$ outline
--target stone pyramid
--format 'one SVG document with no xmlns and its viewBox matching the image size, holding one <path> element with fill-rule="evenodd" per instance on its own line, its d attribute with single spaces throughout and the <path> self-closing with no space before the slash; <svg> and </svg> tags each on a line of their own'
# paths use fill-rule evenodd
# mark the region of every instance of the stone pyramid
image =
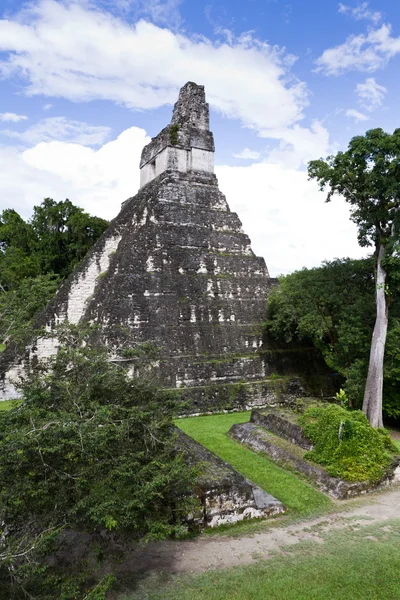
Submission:
<svg viewBox="0 0 400 600">
<path fill-rule="evenodd" d="M 115 348 L 121 343 L 121 326 L 133 342 L 150 342 L 161 349 L 159 359 L 153 364 L 153 372 L 163 387 L 182 390 L 190 402 L 187 412 L 192 413 L 263 405 L 277 395 L 277 383 L 265 377 L 265 367 L 259 352 L 262 345 L 262 322 L 265 318 L 266 298 L 272 284 L 264 259 L 255 256 L 237 214 L 231 211 L 214 175 L 214 140 L 209 128 L 209 110 L 203 87 L 189 81 L 181 90 L 173 111 L 172 121 L 143 149 L 140 163 L 141 187 L 137 194 L 123 203 L 121 211 L 73 274 L 62 286 L 41 317 L 47 329 L 66 319 L 73 323 L 93 322 L 101 325 L 101 341 Z M 39 339 L 29 355 L 43 358 L 55 352 L 54 340 Z M 24 367 L 22 363 L 9 369 L 8 376 L 16 375 Z"/>
</svg>

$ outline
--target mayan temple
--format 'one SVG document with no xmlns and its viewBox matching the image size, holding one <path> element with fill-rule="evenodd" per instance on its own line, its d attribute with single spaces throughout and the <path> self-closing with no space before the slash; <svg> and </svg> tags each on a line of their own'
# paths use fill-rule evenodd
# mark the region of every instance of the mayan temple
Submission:
<svg viewBox="0 0 400 600">
<path fill-rule="evenodd" d="M 190 401 L 188 411 L 192 413 L 260 405 L 276 398 L 283 384 L 267 377 L 265 362 L 261 357 L 262 329 L 268 292 L 273 284 L 263 258 L 255 256 L 237 214 L 231 211 L 214 175 L 214 140 L 209 128 L 209 110 L 203 87 L 190 82 L 182 88 L 174 108 L 171 122 L 143 149 L 140 165 L 140 190 L 135 196 L 124 202 L 120 212 L 73 274 L 62 286 L 41 317 L 41 323 L 49 329 L 66 319 L 74 324 L 88 322 L 101 324 L 101 341 L 112 348 L 121 344 L 122 328 L 133 343 L 150 342 L 161 349 L 159 359 L 153 363 L 153 372 L 163 387 L 180 389 Z M 21 373 L 27 360 L 49 356 L 55 351 L 54 340 L 39 339 L 25 357 L 8 364 L 2 397 L 10 396 L 9 380 Z"/>
</svg>

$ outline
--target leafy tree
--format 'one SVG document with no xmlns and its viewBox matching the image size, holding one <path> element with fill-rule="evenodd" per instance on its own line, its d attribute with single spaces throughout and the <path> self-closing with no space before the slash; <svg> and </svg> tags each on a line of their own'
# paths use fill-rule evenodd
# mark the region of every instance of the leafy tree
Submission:
<svg viewBox="0 0 400 600">
<path fill-rule="evenodd" d="M 374 129 L 366 132 L 365 136 L 358 136 L 351 139 L 347 152 L 339 152 L 334 156 L 310 162 L 308 168 L 309 178 L 318 180 L 321 190 L 328 188 L 327 201 L 329 202 L 334 194 L 341 194 L 351 206 L 351 218 L 358 226 L 358 239 L 361 246 L 373 246 L 376 265 L 376 319 L 371 343 L 369 364 L 363 404 L 363 410 L 374 427 L 383 426 L 382 414 L 383 364 L 388 322 L 388 311 L 391 298 L 391 291 L 387 285 L 386 276 L 390 263 L 389 258 L 398 252 L 398 240 L 400 228 L 400 129 L 395 130 L 393 134 L 387 134 L 381 129 Z"/>
<path fill-rule="evenodd" d="M 50 274 L 45 275 L 40 275 L 34 278 L 25 278 L 16 286 L 7 291 L 0 292 L 0 343 L 6 344 L 11 340 L 17 346 L 23 348 L 28 341 L 33 338 L 34 320 L 35 316 L 47 303 L 56 291 L 60 282 L 60 278 L 56 275 Z"/>
<path fill-rule="evenodd" d="M 371 307 L 373 310 L 373 278 L 370 261 L 358 261 L 346 259 L 323 263 L 321 267 L 301 270 L 280 279 L 280 285 L 275 288 L 269 297 L 267 329 L 275 337 L 290 342 L 293 338 L 310 340 L 321 351 L 328 366 L 347 377 L 347 370 L 356 358 L 364 355 L 370 333 L 371 321 Z"/>
<path fill-rule="evenodd" d="M 33 218 L 26 223 L 15 210 L 9 209 L 3 211 L 0 217 L 0 344 L 6 343 L 10 340 L 21 347 L 29 338 L 36 312 L 43 308 L 56 290 L 62 279 L 71 273 L 74 268 L 104 231 L 108 225 L 107 221 L 91 216 L 67 200 L 58 203 L 50 199 L 45 199 L 41 205 L 34 208 Z"/>
<path fill-rule="evenodd" d="M 63 278 L 70 274 L 76 265 L 83 257 L 108 226 L 108 222 L 100 218 L 91 216 L 80 208 L 75 206 L 68 200 L 58 203 L 47 197 L 40 206 L 36 206 L 31 220 L 27 223 L 12 209 L 4 210 L 0 217 L 0 285 L 3 290 L 15 288 L 26 277 L 35 277 L 52 273 L 58 275 Z"/>
<path fill-rule="evenodd" d="M 65 277 L 70 273 L 108 226 L 108 222 L 97 217 L 93 217 L 71 203 L 68 199 L 62 202 L 57 202 L 47 197 L 40 206 L 34 207 L 34 212 L 31 223 L 36 239 L 36 247 L 39 254 L 41 273 L 48 273 L 53 272 Z"/>
<path fill-rule="evenodd" d="M 40 269 L 38 257 L 34 250 L 35 246 L 35 236 L 32 226 L 24 221 L 17 212 L 12 209 L 7 209 L 2 212 L 0 219 L 0 290 L 4 291 L 16 287 L 23 278 L 36 276 L 40 273 Z"/>
<path fill-rule="evenodd" d="M 361 408 L 368 366 L 369 345 L 374 324 L 374 292 L 373 259 L 356 260 L 346 259 L 336 259 L 317 268 L 302 270 L 280 278 L 280 285 L 275 287 L 269 296 L 267 328 L 269 334 L 280 341 L 289 343 L 298 340 L 310 340 L 321 352 L 328 366 L 340 373 L 346 380 L 345 388 L 352 406 Z M 384 367 L 385 377 L 383 407 L 387 417 L 400 418 L 400 323 L 400 298 L 393 297 L 390 315 Z M 400 274 L 400 260 L 396 260 L 391 267 L 392 280 L 396 273 Z"/>
<path fill-rule="evenodd" d="M 0 415 L 0 518 L 3 540 L 0 550 L 0 588 L 9 600 L 23 598 L 54 599 L 103 598 L 99 590 L 108 588 L 112 579 L 95 582 L 92 569 L 88 572 L 84 561 L 93 560 L 96 546 L 98 559 L 105 546 L 109 555 L 113 544 L 128 540 L 130 544 L 139 539 L 162 539 L 171 535 L 182 535 L 186 530 L 181 521 L 196 507 L 193 494 L 195 471 L 185 463 L 177 448 L 171 418 L 177 409 L 176 400 L 147 382 L 129 376 L 125 370 L 111 361 L 106 347 L 93 348 L 88 343 L 90 331 L 82 332 L 76 327 L 64 325 L 56 333 L 61 345 L 57 355 L 34 370 L 23 388 L 24 401 L 21 407 Z M 89 548 L 85 553 L 84 536 L 80 535 L 73 542 L 75 558 L 63 565 L 55 557 L 69 554 L 68 541 L 73 532 L 90 534 Z M 97 595 L 89 595 L 95 586 Z"/>
</svg>

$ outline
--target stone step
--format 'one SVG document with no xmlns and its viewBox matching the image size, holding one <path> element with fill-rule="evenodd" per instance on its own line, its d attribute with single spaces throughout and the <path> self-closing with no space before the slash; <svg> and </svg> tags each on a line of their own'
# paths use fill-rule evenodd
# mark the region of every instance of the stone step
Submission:
<svg viewBox="0 0 400 600">
<path fill-rule="evenodd" d="M 290 442 L 306 450 L 312 450 L 313 445 L 305 436 L 302 428 L 293 421 L 288 419 L 286 415 L 279 414 L 279 412 L 269 412 L 253 410 L 250 418 L 250 422 L 260 426 L 265 429 Z"/>
<path fill-rule="evenodd" d="M 208 208 L 208 209 L 201 208 L 195 204 L 182 206 L 180 202 L 159 200 L 159 204 L 154 209 L 154 216 L 157 221 L 161 221 L 168 224 L 195 225 L 215 230 L 242 231 L 242 224 L 237 214 L 233 212 L 229 212 L 218 210 Z"/>
<path fill-rule="evenodd" d="M 219 383 L 194 386 L 170 391 L 177 394 L 187 403 L 180 414 L 185 415 L 191 415 L 236 410 L 240 411 L 269 406 L 276 406 L 282 404 L 290 405 L 295 403 L 296 398 L 307 395 L 299 378 L 294 378 L 273 379 L 265 378 L 258 381 L 242 381 L 230 383 Z"/>
<path fill-rule="evenodd" d="M 114 338 L 116 346 L 119 342 L 117 336 L 121 327 L 128 328 L 133 341 L 132 345 L 148 342 L 160 349 L 161 356 L 192 354 L 194 359 L 196 354 L 220 355 L 226 352 L 238 354 L 243 354 L 250 350 L 258 350 L 262 344 L 262 335 L 257 329 L 256 324 L 250 323 L 241 324 L 233 322 L 202 322 L 192 323 L 188 321 L 176 321 L 169 325 L 170 315 L 166 312 L 160 313 L 166 317 L 164 325 L 160 319 L 153 323 L 152 319 L 144 320 L 136 319 L 137 313 L 132 311 L 127 319 L 123 313 L 119 319 L 117 314 L 107 315 L 102 324 L 102 333 L 111 343 Z M 97 318 L 102 319 L 101 312 Z M 168 343 L 166 343 L 166 335 L 168 335 Z M 96 318 L 91 321 L 96 323 Z"/>
<path fill-rule="evenodd" d="M 394 465 L 392 471 L 379 483 L 363 482 L 350 482 L 328 475 L 322 467 L 304 458 L 306 450 L 267 431 L 254 423 L 233 424 L 227 435 L 257 452 L 265 454 L 282 466 L 289 468 L 303 475 L 310 480 L 322 491 L 337 499 L 344 499 L 365 493 L 394 482 L 396 476 L 395 469 L 399 465 Z"/>
<path fill-rule="evenodd" d="M 200 492 L 199 496 L 203 509 L 197 514 L 192 516 L 193 521 L 201 526 L 214 527 L 224 524 L 233 523 L 252 518 L 264 518 L 285 513 L 286 509 L 282 503 L 239 473 L 228 464 L 194 440 L 178 429 L 178 446 L 183 452 L 188 463 L 197 466 L 199 470 L 198 487 Z"/>
</svg>

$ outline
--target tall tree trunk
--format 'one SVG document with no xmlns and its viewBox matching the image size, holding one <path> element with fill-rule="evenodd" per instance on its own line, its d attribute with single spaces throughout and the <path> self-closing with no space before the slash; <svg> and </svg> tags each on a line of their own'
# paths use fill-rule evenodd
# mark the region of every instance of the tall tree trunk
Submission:
<svg viewBox="0 0 400 600">
<path fill-rule="evenodd" d="M 376 319 L 371 344 L 369 365 L 362 409 L 373 427 L 383 427 L 382 410 L 383 378 L 383 364 L 388 322 L 388 305 L 386 300 L 385 287 L 386 273 L 382 266 L 382 261 L 385 254 L 385 246 L 380 244 L 378 254 L 376 280 Z"/>
</svg>

